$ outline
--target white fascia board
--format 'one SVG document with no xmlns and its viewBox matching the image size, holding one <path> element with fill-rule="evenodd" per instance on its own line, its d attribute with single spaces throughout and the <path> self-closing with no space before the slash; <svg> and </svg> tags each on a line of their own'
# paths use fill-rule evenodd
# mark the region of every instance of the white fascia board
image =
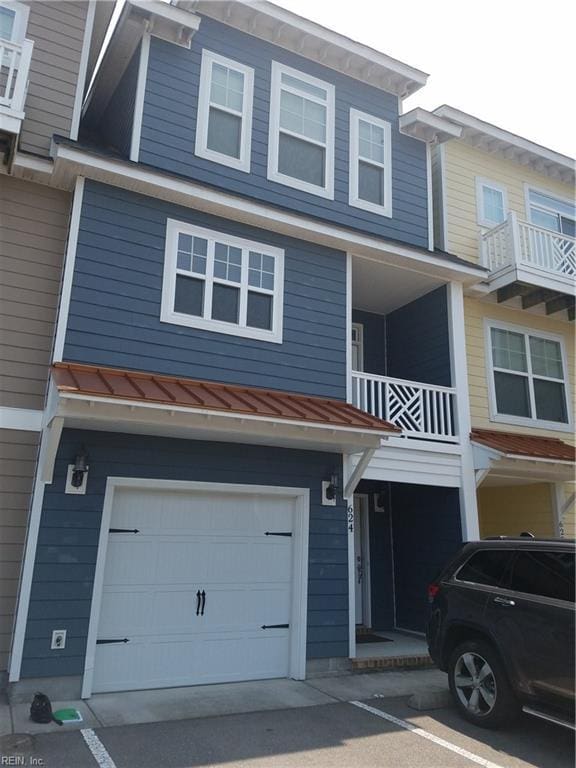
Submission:
<svg viewBox="0 0 576 768">
<path fill-rule="evenodd" d="M 444 260 L 435 256 L 431 252 L 421 251 L 371 236 L 353 232 L 331 224 L 326 224 L 295 214 L 287 213 L 272 207 L 188 181 L 184 181 L 119 160 L 97 156 L 88 152 L 64 145 L 54 145 L 55 174 L 60 181 L 68 174 L 70 183 L 79 175 L 148 195 L 234 219 L 259 227 L 264 228 L 377 260 L 444 280 L 456 280 L 468 284 L 484 279 L 487 273 L 484 268 Z"/>
<path fill-rule="evenodd" d="M 5 429 L 40 432 L 42 428 L 43 414 L 43 410 L 37 410 L 0 406 L 0 429 Z"/>
<path fill-rule="evenodd" d="M 539 463 L 574 467 L 575 462 L 570 460 L 548 459 L 549 458 L 525 456 L 516 454 L 502 454 L 504 459 L 522 462 Z"/>
<path fill-rule="evenodd" d="M 434 115 L 446 119 L 464 127 L 472 129 L 502 143 L 504 148 L 512 145 L 543 160 L 562 166 L 566 170 L 574 172 L 574 159 L 531 141 L 520 136 L 483 121 L 469 114 L 456 109 L 448 105 L 443 105 L 431 111 Z"/>
<path fill-rule="evenodd" d="M 399 117 L 399 128 L 400 132 L 420 140 L 429 142 L 440 143 L 456 138 L 460 138 L 462 134 L 462 127 L 456 125 L 450 121 L 421 108 L 417 107 Z"/>
</svg>

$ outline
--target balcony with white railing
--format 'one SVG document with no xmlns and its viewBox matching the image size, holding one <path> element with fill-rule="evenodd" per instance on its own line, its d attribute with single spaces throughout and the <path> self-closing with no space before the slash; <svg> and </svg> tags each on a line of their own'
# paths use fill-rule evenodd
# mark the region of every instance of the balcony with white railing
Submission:
<svg viewBox="0 0 576 768">
<path fill-rule="evenodd" d="M 458 442 L 458 434 L 456 422 L 456 392 L 454 388 L 432 385 L 368 373 L 352 371 L 352 403 L 362 410 L 394 424 L 402 429 L 402 436 L 408 438 L 416 438 L 429 441 Z"/>
<path fill-rule="evenodd" d="M 501 289 L 514 283 L 521 284 L 528 287 L 533 286 L 548 291 L 547 297 L 553 292 L 575 296 L 576 262 L 576 239 L 568 235 L 542 228 L 518 219 L 514 212 L 510 212 L 506 220 L 497 227 L 481 233 L 481 258 L 483 265 L 490 270 L 489 281 L 493 289 Z M 516 295 L 525 295 L 526 291 L 519 288 Z"/>
<path fill-rule="evenodd" d="M 30 65 L 33 47 L 33 42 L 29 40 L 24 40 L 20 43 L 14 43 L 0 38 L 0 131 L 6 134 L 19 134 L 22 121 L 24 117 L 24 107 L 26 96 Z"/>
</svg>

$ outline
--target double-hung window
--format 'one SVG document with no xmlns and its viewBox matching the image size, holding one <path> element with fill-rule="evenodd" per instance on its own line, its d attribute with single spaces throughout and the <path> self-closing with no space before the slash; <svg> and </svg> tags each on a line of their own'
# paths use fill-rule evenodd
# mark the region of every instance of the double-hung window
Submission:
<svg viewBox="0 0 576 768">
<path fill-rule="evenodd" d="M 282 339 L 282 319 L 284 252 L 280 249 L 220 233 L 173 220 L 168 220 L 167 226 L 161 318 L 165 322 L 280 343 Z"/>
<path fill-rule="evenodd" d="M 530 221 L 536 226 L 563 234 L 573 239 L 576 235 L 576 210 L 573 202 L 556 198 L 543 192 L 532 189 L 527 189 L 527 199 Z"/>
<path fill-rule="evenodd" d="M 567 396 L 567 374 L 561 339 L 537 332 L 526 331 L 514 326 L 503 326 L 488 324 L 491 374 L 492 409 L 497 420 L 513 423 L 558 428 L 569 423 Z"/>
<path fill-rule="evenodd" d="M 351 108 L 350 113 L 350 159 L 349 182 L 349 204 L 385 216 L 392 216 L 391 181 L 391 123 Z"/>
<path fill-rule="evenodd" d="M 505 188 L 495 183 L 485 179 L 477 178 L 476 183 L 477 219 L 480 226 L 491 228 L 495 227 L 504 222 L 507 217 L 507 194 Z"/>
<path fill-rule="evenodd" d="M 224 164 L 242 171 L 249 172 L 250 168 L 254 70 L 210 51 L 203 50 L 202 59 L 197 118 L 195 152 L 198 156 Z"/>
<path fill-rule="evenodd" d="M 314 194 L 333 199 L 334 195 L 334 86 L 273 61 L 272 67 L 268 165 L 268 179 Z"/>
</svg>

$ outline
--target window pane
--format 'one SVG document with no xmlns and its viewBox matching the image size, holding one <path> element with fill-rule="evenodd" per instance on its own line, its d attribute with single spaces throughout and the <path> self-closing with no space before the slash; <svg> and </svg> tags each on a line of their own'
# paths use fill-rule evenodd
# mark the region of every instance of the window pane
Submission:
<svg viewBox="0 0 576 768">
<path fill-rule="evenodd" d="M 238 324 L 239 320 L 239 296 L 240 292 L 238 288 L 217 284 L 213 284 L 212 311 L 212 319 Z"/>
<path fill-rule="evenodd" d="M 13 29 L 15 16 L 15 12 L 5 7 L 0 7 L 0 39 L 11 40 L 12 38 Z"/>
<path fill-rule="evenodd" d="M 493 363 L 495 367 L 504 368 L 511 370 L 526 372 L 527 366 L 524 337 L 522 334 L 512 332 L 500 329 L 492 328 L 491 333 L 493 357 Z"/>
<path fill-rule="evenodd" d="M 572 220 L 575 216 L 575 209 L 574 205 L 547 195 L 539 193 L 533 190 L 529 190 L 529 198 L 530 202 L 538 206 L 549 208 L 561 214 L 568 215 Z"/>
<path fill-rule="evenodd" d="M 359 156 L 365 159 L 371 160 L 378 163 L 383 164 L 384 160 L 384 131 L 382 127 L 367 122 L 363 120 L 359 120 Z"/>
<path fill-rule="evenodd" d="M 564 385 L 558 382 L 555 382 L 534 378 L 534 389 L 536 405 L 536 415 L 538 419 L 563 423 L 568 423 L 565 393 Z"/>
<path fill-rule="evenodd" d="M 210 101 L 215 104 L 242 112 L 243 102 L 244 76 L 242 72 L 230 69 L 215 62 L 212 68 L 212 76 L 210 94 Z"/>
<path fill-rule="evenodd" d="M 457 573 L 456 578 L 459 581 L 465 581 L 490 586 L 498 586 L 501 582 L 507 567 L 510 562 L 513 553 L 509 550 L 484 550 L 476 553 L 470 559 Z"/>
<path fill-rule="evenodd" d="M 384 173 L 383 169 L 360 161 L 358 172 L 358 197 L 363 200 L 371 202 L 377 205 L 384 205 Z"/>
<path fill-rule="evenodd" d="M 528 377 L 496 372 L 494 372 L 497 407 L 498 413 L 502 414 L 529 417 L 531 416 L 529 397 Z"/>
<path fill-rule="evenodd" d="M 255 252 L 249 252 L 249 267 L 248 282 L 250 286 L 272 290 L 274 286 L 274 261 L 273 257 Z"/>
<path fill-rule="evenodd" d="M 489 187 L 483 185 L 483 197 L 484 215 L 485 219 L 496 224 L 503 222 L 505 219 L 504 200 L 502 191 Z"/>
<path fill-rule="evenodd" d="M 280 117 L 280 127 L 317 141 L 325 142 L 326 134 L 326 107 L 284 90 L 281 94 Z"/>
<path fill-rule="evenodd" d="M 280 134 L 279 139 L 279 148 L 278 169 L 279 173 L 322 187 L 325 187 L 325 149 L 294 137 Z"/>
<path fill-rule="evenodd" d="M 532 368 L 534 374 L 546 376 L 554 378 L 563 379 L 563 373 L 560 343 L 553 341 L 530 336 L 529 340 L 530 344 Z"/>
<path fill-rule="evenodd" d="M 231 157 L 240 158 L 242 118 L 222 111 L 214 107 L 210 107 L 209 113 L 207 143 L 207 147 L 214 151 Z"/>
<path fill-rule="evenodd" d="M 204 292 L 204 282 L 205 281 L 177 274 L 174 307 L 173 311 L 196 316 L 203 316 Z"/>
<path fill-rule="evenodd" d="M 562 216 L 561 219 L 561 229 L 562 233 L 572 237 L 576 237 L 576 221 L 567 217 Z"/>
<path fill-rule="evenodd" d="M 240 248 L 225 245 L 221 243 L 215 243 L 214 277 L 236 282 L 240 282 L 241 276 L 241 271 L 242 253 Z"/>
<path fill-rule="evenodd" d="M 512 568 L 510 588 L 519 592 L 574 602 L 574 553 L 564 552 L 520 551 L 517 555 Z"/>
<path fill-rule="evenodd" d="M 560 231 L 560 224 L 558 215 L 537 209 L 531 208 L 530 214 L 532 223 L 536 226 L 554 231 Z"/>
<path fill-rule="evenodd" d="M 249 291 L 248 293 L 247 314 L 247 325 L 251 327 L 271 330 L 272 326 L 272 296 Z"/>
<path fill-rule="evenodd" d="M 314 96 L 325 101 L 327 96 L 326 90 L 309 83 L 308 82 L 292 76 L 286 73 L 281 73 L 281 82 L 284 84 Z"/>
</svg>

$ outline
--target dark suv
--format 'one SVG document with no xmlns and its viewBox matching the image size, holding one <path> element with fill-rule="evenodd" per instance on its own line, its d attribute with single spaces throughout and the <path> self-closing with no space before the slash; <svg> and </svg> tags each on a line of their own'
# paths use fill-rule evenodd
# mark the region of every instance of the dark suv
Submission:
<svg viewBox="0 0 576 768">
<path fill-rule="evenodd" d="M 440 669 L 448 673 L 451 693 L 458 708 L 467 719 L 479 726 L 496 728 L 511 720 L 520 710 L 574 728 L 575 644 L 575 611 L 574 594 L 575 544 L 573 540 L 500 537 L 466 544 L 429 587 L 430 608 L 427 633 L 430 655 Z"/>
</svg>

